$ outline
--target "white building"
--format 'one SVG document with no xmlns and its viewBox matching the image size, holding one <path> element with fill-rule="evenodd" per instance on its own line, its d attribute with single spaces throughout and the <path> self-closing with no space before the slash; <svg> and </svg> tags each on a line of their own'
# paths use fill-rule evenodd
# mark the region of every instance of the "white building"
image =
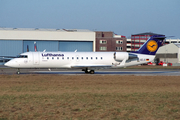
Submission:
<svg viewBox="0 0 180 120">
<path fill-rule="evenodd" d="M 39 28 L 34 29 L 16 28 L 0 28 L 0 56 L 15 56 L 28 50 L 30 51 L 34 51 L 34 43 L 36 43 L 37 49 L 39 51 L 44 51 L 46 48 L 46 51 L 73 51 L 77 50 L 77 52 L 80 51 L 84 51 L 86 52 L 91 51 L 95 51 L 96 46 L 95 45 L 95 32 L 89 30 L 73 29 L 72 30 L 66 29 L 37 29 Z M 1 58 L 0 62 L 2 62 Z"/>
<path fill-rule="evenodd" d="M 180 43 L 180 39 L 173 39 L 169 38 L 171 39 L 166 39 L 166 43 L 170 44 L 171 43 Z"/>
<path fill-rule="evenodd" d="M 162 61 L 168 63 L 179 64 L 180 62 L 180 43 L 170 43 L 172 44 L 168 44 L 163 46 L 159 48 L 156 54 L 156 59 L 159 59 L 157 60 Z"/>
<path fill-rule="evenodd" d="M 30 29 L 14 28 L 15 29 L 9 28 L 0 28 L 0 56 L 5 55 L 13 55 L 21 53 L 26 51 L 27 46 L 29 46 L 30 51 L 34 51 L 34 42 L 36 42 L 39 51 L 43 51 L 45 49 L 48 51 L 73 51 L 77 49 L 77 51 L 95 51 L 95 32 L 88 30 L 79 30 L 75 29 L 71 30 L 63 29 L 37 29 L 39 28 L 34 29 Z"/>
<path fill-rule="evenodd" d="M 131 38 L 127 38 L 127 50 L 125 51 L 130 52 L 131 50 Z"/>
</svg>

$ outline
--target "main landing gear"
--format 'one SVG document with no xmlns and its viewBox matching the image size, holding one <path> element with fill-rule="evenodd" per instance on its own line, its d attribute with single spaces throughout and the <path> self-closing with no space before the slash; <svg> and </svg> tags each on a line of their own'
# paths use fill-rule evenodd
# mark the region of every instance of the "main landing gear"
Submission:
<svg viewBox="0 0 180 120">
<path fill-rule="evenodd" d="M 85 71 L 85 73 L 95 74 L 93 73 L 96 71 L 92 70 L 88 70 L 86 67 L 86 69 L 82 69 L 82 71 Z"/>
</svg>

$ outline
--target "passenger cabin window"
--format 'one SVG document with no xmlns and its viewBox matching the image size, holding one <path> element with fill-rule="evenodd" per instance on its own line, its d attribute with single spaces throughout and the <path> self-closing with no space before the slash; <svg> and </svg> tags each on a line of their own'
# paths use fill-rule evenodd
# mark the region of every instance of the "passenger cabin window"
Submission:
<svg viewBox="0 0 180 120">
<path fill-rule="evenodd" d="M 69 57 L 66 58 L 69 59 Z"/>
<path fill-rule="evenodd" d="M 88 59 L 88 57 L 85 58 Z"/>
</svg>

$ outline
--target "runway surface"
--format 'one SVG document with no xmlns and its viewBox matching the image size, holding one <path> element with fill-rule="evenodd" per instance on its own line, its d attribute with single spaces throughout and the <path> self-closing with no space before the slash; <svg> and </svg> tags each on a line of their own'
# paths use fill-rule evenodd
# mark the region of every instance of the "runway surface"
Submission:
<svg viewBox="0 0 180 120">
<path fill-rule="evenodd" d="M 150 76 L 148 75 L 153 76 L 157 75 L 170 76 L 180 76 L 180 71 L 98 71 L 93 74 L 95 75 L 135 75 L 139 76 L 141 75 L 146 76 Z M 33 71 L 33 73 L 38 74 L 57 74 L 72 75 L 79 75 L 77 74 L 81 75 L 85 74 L 84 72 L 72 71 Z"/>
<path fill-rule="evenodd" d="M 178 69 L 112 69 L 96 70 L 94 74 L 87 74 L 82 71 L 79 69 L 74 70 L 70 69 L 69 70 L 65 69 L 52 69 L 52 71 L 48 71 L 47 69 L 20 69 L 21 73 L 19 74 L 42 74 L 42 75 L 46 74 L 50 74 L 65 75 L 128 75 L 145 76 L 159 76 L 157 75 L 166 76 L 180 76 L 180 70 Z M 11 75 L 12 74 L 16 74 L 16 69 L 8 68 L 1 68 L 0 70 L 0 74 L 7 74 Z"/>
</svg>

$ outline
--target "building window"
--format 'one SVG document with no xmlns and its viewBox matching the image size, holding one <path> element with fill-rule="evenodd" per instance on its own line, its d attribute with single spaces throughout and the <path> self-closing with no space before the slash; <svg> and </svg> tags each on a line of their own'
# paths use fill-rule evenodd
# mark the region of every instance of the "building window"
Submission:
<svg viewBox="0 0 180 120">
<path fill-rule="evenodd" d="M 123 50 L 122 47 L 116 47 L 116 50 L 121 51 Z"/>
<path fill-rule="evenodd" d="M 122 44 L 124 42 L 121 40 L 116 40 L 116 44 Z"/>
<path fill-rule="evenodd" d="M 107 47 L 100 47 L 100 50 L 107 50 Z"/>
<path fill-rule="evenodd" d="M 146 38 L 146 36 L 140 36 L 140 38 Z"/>
<path fill-rule="evenodd" d="M 100 40 L 100 44 L 107 44 L 107 40 Z"/>
</svg>

